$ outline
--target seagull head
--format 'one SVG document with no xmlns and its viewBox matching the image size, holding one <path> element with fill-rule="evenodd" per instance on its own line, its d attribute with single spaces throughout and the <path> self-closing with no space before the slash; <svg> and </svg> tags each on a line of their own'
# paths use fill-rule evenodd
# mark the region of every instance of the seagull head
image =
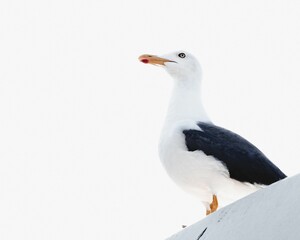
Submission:
<svg viewBox="0 0 300 240">
<path fill-rule="evenodd" d="M 201 67 L 199 63 L 195 57 L 191 54 L 185 51 L 179 51 L 160 56 L 148 54 L 144 54 L 139 57 L 140 61 L 146 64 L 150 64 L 154 65 L 161 66 L 175 79 L 180 81 L 189 80 L 200 80 L 202 71 L 201 72 Z"/>
</svg>

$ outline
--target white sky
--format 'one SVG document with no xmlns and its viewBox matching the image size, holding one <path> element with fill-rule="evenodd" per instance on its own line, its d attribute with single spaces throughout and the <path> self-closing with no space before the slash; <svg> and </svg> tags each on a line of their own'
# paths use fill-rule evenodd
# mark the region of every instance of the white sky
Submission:
<svg viewBox="0 0 300 240">
<path fill-rule="evenodd" d="M 158 158 L 157 145 L 172 83 L 163 69 L 141 64 L 136 59 L 142 53 L 163 54 L 175 50 L 184 49 L 197 55 L 204 69 L 203 97 L 207 111 L 215 123 L 237 132 L 255 144 L 277 165 L 289 176 L 300 172 L 300 107 L 300 2 L 296 0 L 254 0 L 250 1 L 230 0 L 191 1 L 171 0 L 164 1 L 52 0 L 1 0 L 0 5 L 0 174 L 0 239 L 56 239 L 90 239 L 163 239 L 180 230 L 182 224 L 191 224 L 205 216 L 202 204 L 177 188 L 165 173 Z"/>
</svg>

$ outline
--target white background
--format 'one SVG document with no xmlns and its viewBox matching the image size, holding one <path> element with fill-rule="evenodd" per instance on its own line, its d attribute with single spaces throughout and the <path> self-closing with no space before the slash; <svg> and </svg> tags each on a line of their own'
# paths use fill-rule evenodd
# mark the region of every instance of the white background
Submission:
<svg viewBox="0 0 300 240">
<path fill-rule="evenodd" d="M 0 222 L 0 239 L 63 239 L 162 239 L 180 230 L 182 224 L 191 224 L 205 216 L 202 204 L 177 188 L 165 173 L 158 159 L 157 145 L 172 83 L 163 69 L 139 63 L 136 58 L 143 53 L 164 54 L 174 50 L 185 49 L 197 56 L 202 64 L 204 73 L 203 98 L 207 111 L 214 123 L 237 132 L 255 144 L 277 165 L 289 176 L 300 173 L 300 107 L 300 2 L 296 0 L 254 0 L 250 1 L 232 0 L 189 1 L 173 0 L 164 1 L 52 0 L 1 0 L 0 7 Z"/>
</svg>

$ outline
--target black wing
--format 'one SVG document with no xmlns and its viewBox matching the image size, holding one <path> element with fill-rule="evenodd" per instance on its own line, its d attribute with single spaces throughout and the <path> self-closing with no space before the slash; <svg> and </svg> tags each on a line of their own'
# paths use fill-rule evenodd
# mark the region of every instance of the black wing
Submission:
<svg viewBox="0 0 300 240">
<path fill-rule="evenodd" d="M 203 130 L 184 130 L 186 144 L 189 151 L 195 151 L 199 150 L 204 152 L 207 155 L 213 156 L 227 167 L 231 178 L 243 182 L 255 183 L 267 185 L 271 184 L 286 177 L 286 175 L 277 167 L 258 149 L 252 144 L 240 136 L 230 131 L 209 123 L 198 122 L 198 126 Z"/>
</svg>

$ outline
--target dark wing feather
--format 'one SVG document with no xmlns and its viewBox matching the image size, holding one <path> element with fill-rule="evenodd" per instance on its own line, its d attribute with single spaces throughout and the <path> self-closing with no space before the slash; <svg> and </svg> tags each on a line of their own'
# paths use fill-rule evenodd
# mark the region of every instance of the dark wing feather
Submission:
<svg viewBox="0 0 300 240">
<path fill-rule="evenodd" d="M 198 125 L 203 131 L 195 130 L 184 130 L 186 144 L 189 151 L 195 151 L 199 150 L 208 155 L 213 156 L 227 167 L 231 178 L 243 182 L 255 183 L 267 185 L 271 184 L 286 177 L 286 175 L 277 167 L 258 149 L 252 144 L 240 136 L 230 131 L 209 123 L 198 122 Z"/>
</svg>

